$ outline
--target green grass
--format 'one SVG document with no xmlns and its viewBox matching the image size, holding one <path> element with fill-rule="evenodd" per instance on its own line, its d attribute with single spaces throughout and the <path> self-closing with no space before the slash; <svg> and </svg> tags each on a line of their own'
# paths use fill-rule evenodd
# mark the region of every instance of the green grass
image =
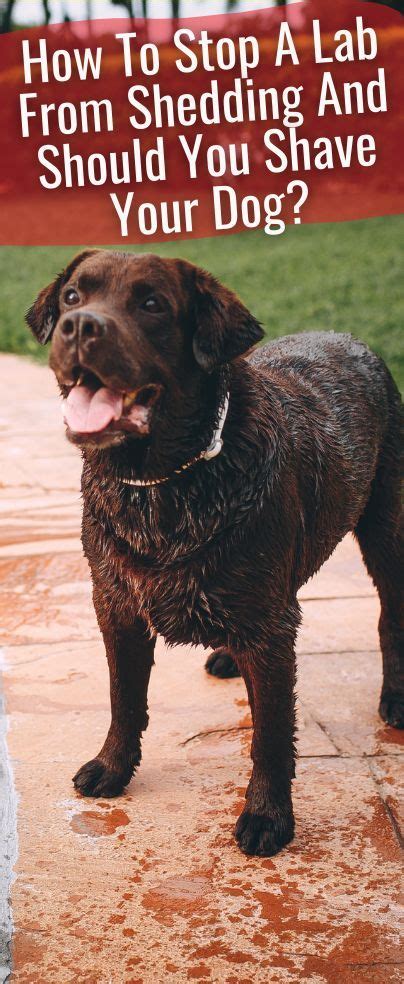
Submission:
<svg viewBox="0 0 404 984">
<path fill-rule="evenodd" d="M 403 324 L 404 318 L 402 248 L 404 237 L 404 217 L 389 217 L 358 222 L 290 227 L 283 236 L 270 238 L 259 232 L 228 237 L 157 245 L 154 250 L 163 255 L 182 256 L 210 270 L 220 279 L 236 290 L 247 305 L 262 322 L 270 338 L 297 331 L 331 329 L 350 332 L 365 341 L 386 360 L 399 385 L 404 389 L 404 361 Z M 48 352 L 37 345 L 24 324 L 24 313 L 41 287 L 51 280 L 77 250 L 73 247 L 1 247 L 0 252 L 0 350 L 21 353 L 45 360 Z"/>
</svg>

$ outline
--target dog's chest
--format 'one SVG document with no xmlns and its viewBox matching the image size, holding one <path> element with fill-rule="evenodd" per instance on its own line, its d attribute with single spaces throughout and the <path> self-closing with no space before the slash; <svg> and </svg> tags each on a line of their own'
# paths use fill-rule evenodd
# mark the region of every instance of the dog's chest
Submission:
<svg viewBox="0 0 404 984">
<path fill-rule="evenodd" d="M 99 498 L 99 489 L 93 487 L 91 497 L 87 501 L 86 517 L 83 527 L 87 555 L 98 563 L 101 555 L 103 576 L 108 583 L 107 591 L 109 603 L 117 616 L 126 619 L 141 614 L 151 630 L 162 635 L 169 644 L 225 645 L 243 604 L 246 573 L 240 570 L 240 536 L 242 530 L 247 552 L 254 547 L 247 536 L 248 518 L 253 506 L 255 514 L 263 502 L 263 490 L 253 478 L 248 484 L 240 473 L 219 477 L 213 464 L 209 473 L 196 471 L 187 483 L 181 482 L 181 493 L 170 487 L 160 490 L 131 490 L 122 495 Z M 257 558 L 254 548 L 254 564 L 248 567 L 256 570 Z"/>
<path fill-rule="evenodd" d="M 122 593 L 122 604 L 126 604 L 129 598 L 153 631 L 163 635 L 169 644 L 223 644 L 229 627 L 229 580 L 234 586 L 234 571 L 231 579 L 224 557 L 232 544 L 228 524 L 233 519 L 237 508 L 233 498 L 232 516 L 223 505 L 207 498 L 205 489 L 205 497 L 199 495 L 199 510 L 184 495 L 180 503 L 170 503 L 169 513 L 151 509 L 148 499 L 148 508 L 140 509 L 136 499 L 131 508 L 114 519 L 112 540 L 106 536 L 106 544 L 112 563 L 111 572 L 121 587 L 115 589 L 116 595 Z"/>
<path fill-rule="evenodd" d="M 225 604 L 218 585 L 213 586 L 212 581 L 208 587 L 202 573 L 194 566 L 187 565 L 179 568 L 172 572 L 165 570 L 160 573 L 156 571 L 148 575 L 134 571 L 133 576 L 137 601 L 145 618 L 153 630 L 162 635 L 169 644 L 199 644 L 208 645 L 212 640 L 212 634 L 221 638 L 225 628 Z"/>
</svg>

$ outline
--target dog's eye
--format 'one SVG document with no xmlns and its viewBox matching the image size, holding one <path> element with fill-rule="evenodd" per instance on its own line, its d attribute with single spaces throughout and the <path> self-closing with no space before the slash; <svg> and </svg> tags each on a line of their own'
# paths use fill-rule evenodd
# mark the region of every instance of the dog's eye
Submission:
<svg viewBox="0 0 404 984">
<path fill-rule="evenodd" d="M 142 309 L 148 312 L 153 314 L 161 312 L 161 306 L 157 298 L 153 295 L 151 295 L 141 305 Z"/>
<path fill-rule="evenodd" d="M 64 296 L 65 303 L 68 305 L 72 305 L 76 304 L 79 300 L 79 296 L 77 292 L 74 288 L 68 288 Z"/>
</svg>

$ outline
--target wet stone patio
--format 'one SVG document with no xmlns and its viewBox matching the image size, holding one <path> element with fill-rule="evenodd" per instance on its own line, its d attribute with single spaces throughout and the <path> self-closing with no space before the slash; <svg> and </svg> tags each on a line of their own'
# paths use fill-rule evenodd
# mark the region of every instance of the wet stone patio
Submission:
<svg viewBox="0 0 404 984">
<path fill-rule="evenodd" d="M 230 984 L 311 982 L 317 984 L 389 984 L 403 979 L 404 958 L 399 939 L 400 839 L 399 788 L 404 736 L 383 724 L 376 715 L 382 670 L 377 631 L 379 603 L 353 540 L 347 537 L 321 572 L 300 594 L 305 619 L 298 640 L 299 756 L 294 795 L 297 829 L 295 842 L 274 859 L 248 859 L 238 852 L 231 831 L 241 807 L 249 772 L 250 719 L 243 682 L 210 679 L 204 672 L 204 652 L 180 647 L 169 652 L 160 639 L 150 693 L 150 726 L 143 742 L 143 764 L 125 795 L 116 800 L 84 800 L 74 793 L 71 778 L 79 765 L 97 752 L 109 724 L 107 664 L 92 608 L 89 573 L 80 548 L 80 455 L 65 442 L 55 384 L 48 369 L 11 356 L 0 357 L 0 587 L 2 634 L 2 687 L 7 723 L 8 763 L 3 749 L 3 895 L 0 905 L 4 941 L 0 980 L 7 980 L 8 940 L 12 930 L 12 981 L 69 984 L 152 984 L 197 981 Z M 8 883 L 11 887 L 12 925 L 8 911 Z"/>
</svg>

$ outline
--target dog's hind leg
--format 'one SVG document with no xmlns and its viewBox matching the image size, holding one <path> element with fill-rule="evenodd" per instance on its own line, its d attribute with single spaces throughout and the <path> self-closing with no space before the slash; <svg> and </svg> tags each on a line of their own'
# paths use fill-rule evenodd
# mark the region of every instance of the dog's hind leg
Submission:
<svg viewBox="0 0 404 984">
<path fill-rule="evenodd" d="M 404 728 L 404 530 L 402 502 L 401 427 L 399 407 L 398 412 L 394 413 L 391 427 L 380 456 L 379 464 L 368 503 L 355 531 L 367 569 L 379 593 L 381 608 L 379 631 L 383 662 L 383 682 L 379 710 L 382 719 L 395 728 Z"/>
<path fill-rule="evenodd" d="M 222 647 L 212 652 L 207 659 L 205 665 L 205 670 L 211 675 L 223 679 L 228 678 L 232 678 L 240 676 L 240 671 L 230 651 L 224 647 Z"/>
</svg>

